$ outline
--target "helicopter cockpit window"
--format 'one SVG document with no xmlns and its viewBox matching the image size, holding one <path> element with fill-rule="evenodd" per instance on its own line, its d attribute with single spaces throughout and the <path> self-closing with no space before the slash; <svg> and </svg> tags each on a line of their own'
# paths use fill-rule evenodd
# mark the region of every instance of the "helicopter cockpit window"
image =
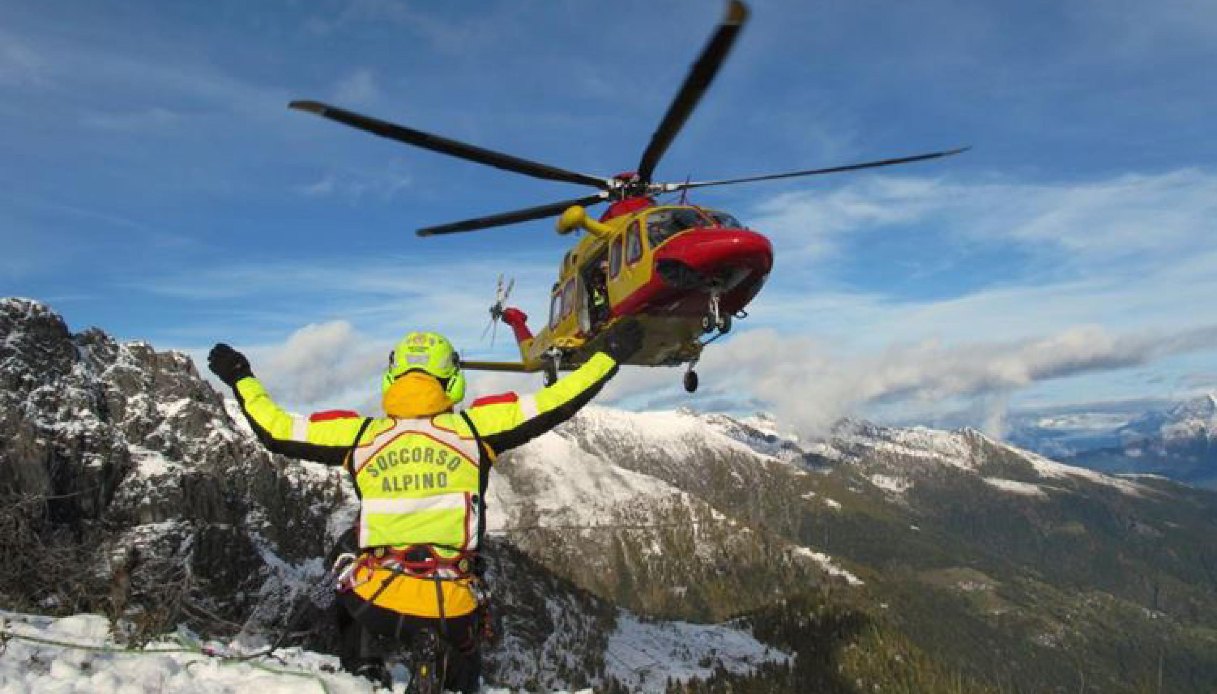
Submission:
<svg viewBox="0 0 1217 694">
<path fill-rule="evenodd" d="M 630 226 L 627 232 L 626 245 L 626 259 L 627 263 L 632 264 L 638 262 L 642 255 L 642 247 L 639 223 L 635 220 Z"/>
<path fill-rule="evenodd" d="M 717 226 L 732 229 L 744 229 L 743 225 L 734 217 L 728 213 L 711 210 L 702 210 L 717 223 Z"/>
<path fill-rule="evenodd" d="M 697 210 L 693 208 L 674 208 L 660 210 L 650 213 L 647 218 L 647 233 L 652 248 L 656 247 L 675 234 L 690 228 L 709 226 L 709 221 Z"/>
</svg>

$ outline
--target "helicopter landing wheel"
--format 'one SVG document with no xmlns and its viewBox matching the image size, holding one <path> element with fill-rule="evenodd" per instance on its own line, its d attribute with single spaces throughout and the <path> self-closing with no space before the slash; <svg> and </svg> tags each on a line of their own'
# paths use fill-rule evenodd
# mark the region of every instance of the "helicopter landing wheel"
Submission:
<svg viewBox="0 0 1217 694">
<path fill-rule="evenodd" d="M 708 314 L 701 318 L 701 329 L 704 334 L 708 334 L 714 331 L 716 326 L 714 317 Z"/>
<path fill-rule="evenodd" d="M 549 365 L 544 368 L 543 373 L 543 381 L 545 388 L 554 385 L 558 379 L 557 367 L 553 365 Z"/>
<path fill-rule="evenodd" d="M 720 334 L 725 334 L 731 331 L 732 325 L 732 316 L 728 314 L 722 314 L 719 318 L 715 326 Z"/>
<path fill-rule="evenodd" d="M 683 385 L 685 390 L 689 393 L 694 393 L 698 389 L 699 379 L 697 372 L 691 369 L 685 373 L 683 379 Z"/>
</svg>

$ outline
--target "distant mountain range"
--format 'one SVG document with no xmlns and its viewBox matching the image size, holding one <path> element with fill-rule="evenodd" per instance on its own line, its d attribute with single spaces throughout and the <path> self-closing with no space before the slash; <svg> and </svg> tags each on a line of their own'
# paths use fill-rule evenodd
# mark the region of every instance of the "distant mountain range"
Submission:
<svg viewBox="0 0 1217 694">
<path fill-rule="evenodd" d="M 662 691 L 673 681 L 690 691 L 787 692 L 1214 691 L 1217 663 L 1217 494 L 1156 477 L 1110 475 L 1056 461 L 967 429 L 948 431 L 844 421 L 825 440 L 803 441 L 766 416 L 743 418 L 692 412 L 630 412 L 591 405 L 562 427 L 503 457 L 491 477 L 489 571 L 501 617 L 501 641 L 488 648 L 488 675 L 497 685 L 534 691 L 595 686 L 598 691 Z M 336 534 L 349 525 L 358 506 L 343 472 L 269 455 L 255 442 L 232 405 L 206 383 L 188 357 L 140 343 L 119 343 L 95 328 L 73 334 L 54 311 L 36 301 L 0 299 L 0 524 L 1 528 L 0 602 L 19 609 L 107 612 L 152 629 L 185 620 L 197 630 L 251 636 L 280 630 Z M 327 647 L 326 615 L 309 613 L 312 647 Z M 1182 415 L 1147 428 L 1196 438 Z"/>
<path fill-rule="evenodd" d="M 1031 417 L 1017 418 L 1008 438 L 1013 444 L 1074 464 L 1110 473 L 1155 474 L 1191 484 L 1217 489 L 1217 394 L 1209 393 L 1183 402 L 1155 404 L 1149 407 L 1135 403 L 1121 403 L 1107 407 L 1100 406 L 1082 407 Z"/>
</svg>

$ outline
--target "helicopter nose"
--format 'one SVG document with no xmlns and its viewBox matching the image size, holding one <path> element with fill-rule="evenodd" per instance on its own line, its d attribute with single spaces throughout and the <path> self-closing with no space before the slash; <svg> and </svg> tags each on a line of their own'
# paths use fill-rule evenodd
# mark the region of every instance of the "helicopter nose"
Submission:
<svg viewBox="0 0 1217 694">
<path fill-rule="evenodd" d="M 655 251 L 656 271 L 671 286 L 691 288 L 717 280 L 737 283 L 748 276 L 766 276 L 772 267 L 773 252 L 771 243 L 765 236 L 753 231 L 742 229 L 703 228 L 690 230 L 672 238 Z"/>
</svg>

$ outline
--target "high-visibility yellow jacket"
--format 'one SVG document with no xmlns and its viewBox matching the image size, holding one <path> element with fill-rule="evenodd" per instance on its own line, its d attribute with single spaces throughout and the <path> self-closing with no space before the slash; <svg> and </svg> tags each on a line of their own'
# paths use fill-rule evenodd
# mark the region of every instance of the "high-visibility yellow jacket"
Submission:
<svg viewBox="0 0 1217 694">
<path fill-rule="evenodd" d="M 442 557 L 477 550 L 478 475 L 481 466 L 491 466 L 498 455 L 556 427 L 589 401 L 618 370 L 614 360 L 601 352 L 551 386 L 529 395 L 510 393 L 477 399 L 462 414 L 456 413 L 437 380 L 420 372 L 411 372 L 394 382 L 384 396 L 385 418 L 366 418 L 352 412 L 325 412 L 306 417 L 291 415 L 278 406 L 254 376 L 239 381 L 234 388 L 243 410 L 257 436 L 272 452 L 348 468 L 362 500 L 359 534 L 361 549 L 431 544 Z M 441 606 L 434 584 L 407 576 L 398 576 L 387 589 L 376 590 L 385 584 L 369 569 L 369 575 L 357 577 L 357 593 L 383 607 L 418 616 L 459 616 L 477 608 L 466 581 L 444 581 Z M 477 430 L 480 448 L 464 416 Z"/>
</svg>

